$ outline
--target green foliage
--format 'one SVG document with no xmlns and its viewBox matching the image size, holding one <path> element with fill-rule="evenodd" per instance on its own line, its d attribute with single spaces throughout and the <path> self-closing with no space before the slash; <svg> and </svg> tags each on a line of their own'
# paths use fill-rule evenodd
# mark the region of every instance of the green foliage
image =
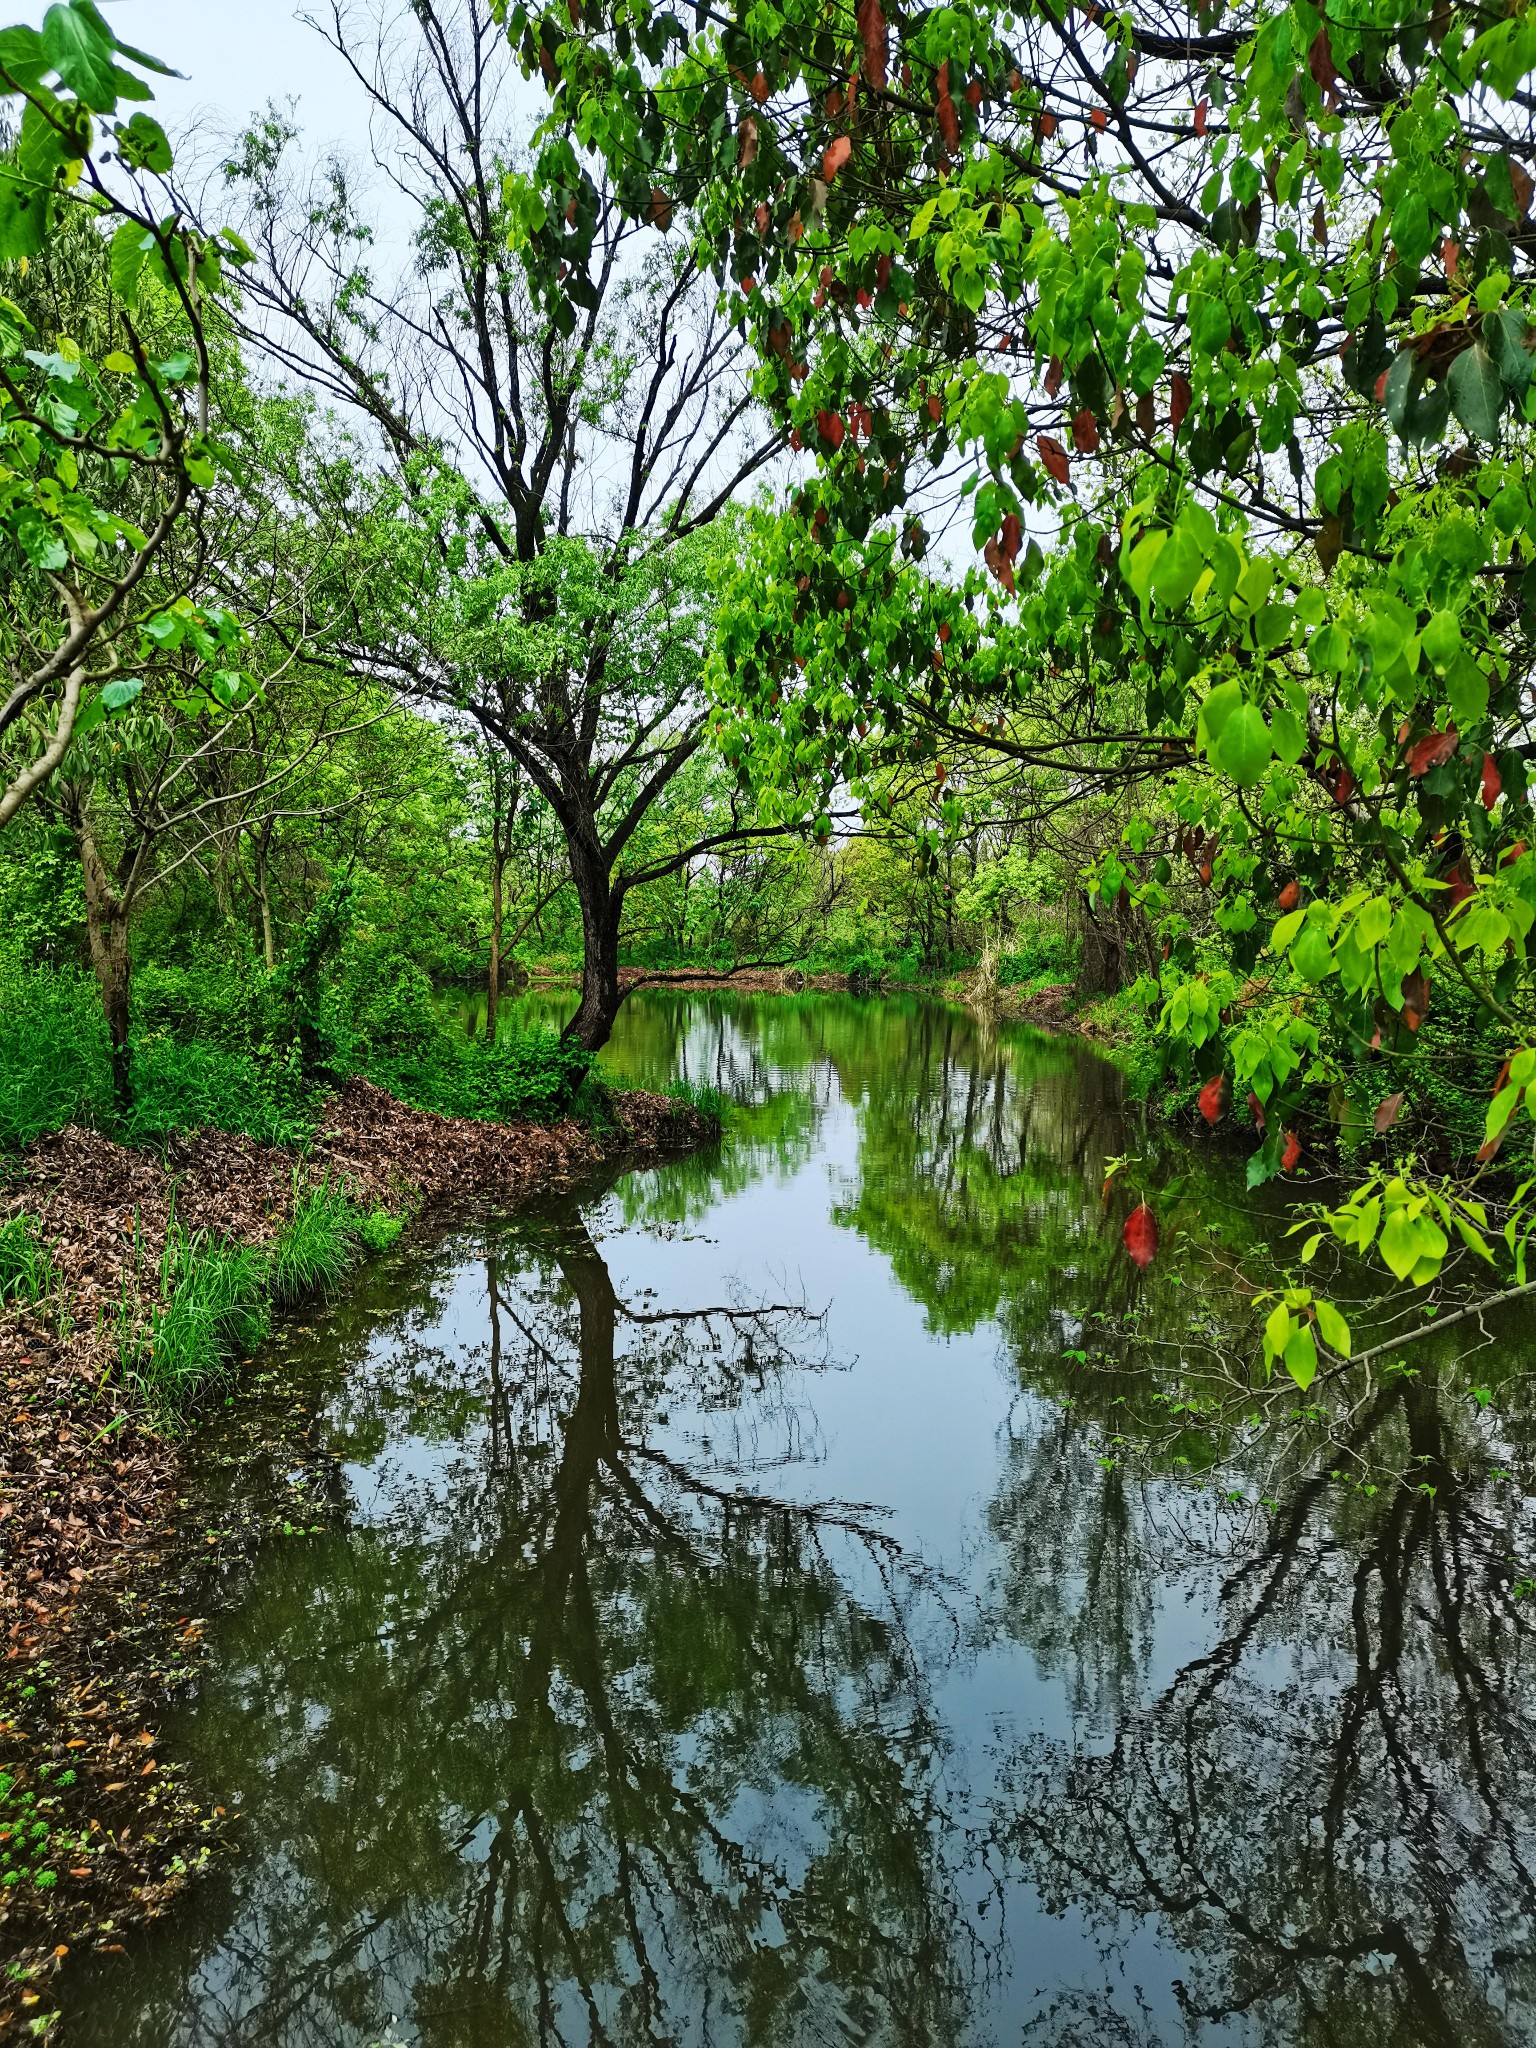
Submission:
<svg viewBox="0 0 1536 2048">
<path fill-rule="evenodd" d="M 46 1298 L 54 1282 L 52 1261 L 47 1247 L 38 1234 L 36 1220 L 24 1213 L 0 1222 L 0 1305 L 13 1302 L 34 1306 Z"/>
<path fill-rule="evenodd" d="M 0 953 L 0 1150 L 18 1149 L 36 1136 L 74 1121 L 94 1122 L 104 1115 L 112 1097 L 107 1035 L 99 998 L 90 977 L 72 968 L 49 972 L 25 972 L 6 953 Z"/>
</svg>

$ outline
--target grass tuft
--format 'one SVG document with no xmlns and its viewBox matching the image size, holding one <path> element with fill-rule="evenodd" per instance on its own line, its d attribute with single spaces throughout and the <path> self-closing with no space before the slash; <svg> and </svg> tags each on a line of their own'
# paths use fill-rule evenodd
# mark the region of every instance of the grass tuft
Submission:
<svg viewBox="0 0 1536 2048">
<path fill-rule="evenodd" d="M 270 1269 L 270 1287 L 273 1303 L 282 1308 L 312 1294 L 334 1299 L 356 1261 L 362 1237 L 359 1214 L 341 1188 L 327 1179 L 296 1196 L 293 1216 L 273 1248 Z"/>
<path fill-rule="evenodd" d="M 255 1349 L 268 1331 L 268 1262 L 260 1250 L 198 1232 L 189 1238 L 173 1223 L 162 1262 L 160 1294 L 166 1305 L 151 1316 L 146 1342 L 135 1338 L 128 1317 L 123 1317 L 123 1363 L 132 1378 L 154 1401 L 180 1406 L 227 1372 L 235 1355 Z"/>
<path fill-rule="evenodd" d="M 676 1077 L 668 1083 L 662 1092 L 671 1099 L 687 1105 L 717 1127 L 724 1127 L 729 1100 L 721 1091 L 709 1084 L 695 1082 L 683 1077 Z"/>
<path fill-rule="evenodd" d="M 34 1219 L 23 1213 L 0 1224 L 0 1304 L 14 1302 L 34 1306 L 46 1298 L 53 1286 L 54 1274 L 49 1251 L 37 1234 Z"/>
</svg>

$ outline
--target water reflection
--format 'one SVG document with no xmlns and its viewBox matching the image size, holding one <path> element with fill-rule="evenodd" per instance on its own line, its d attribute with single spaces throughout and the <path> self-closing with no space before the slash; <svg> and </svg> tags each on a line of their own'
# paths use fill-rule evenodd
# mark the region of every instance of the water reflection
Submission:
<svg viewBox="0 0 1536 2048">
<path fill-rule="evenodd" d="M 610 1060 L 625 1078 L 709 1080 L 743 1104 L 719 1149 L 387 1265 L 328 1320 L 302 1367 L 332 1449 L 333 1533 L 273 1547 L 220 1635 L 204 1692 L 177 1735 L 205 1780 L 241 1798 L 246 1852 L 84 1994 L 75 2038 L 156 2048 L 717 2044 L 1444 2044 L 1536 2041 L 1536 1795 L 1529 1759 L 1536 1537 L 1528 1337 L 1512 1327 L 1466 1371 L 1449 1345 L 1349 1398 L 1196 1400 L 1188 1367 L 1242 1333 L 1266 1265 L 1265 1222 L 1218 1159 L 1181 1159 L 1127 1107 L 1116 1071 L 1077 1048 L 918 1002 L 649 995 L 625 1008 Z M 1146 1275 L 1125 1260 L 1103 1159 L 1135 1149 L 1164 1182 L 1165 1253 Z"/>
<path fill-rule="evenodd" d="M 805 1420 L 779 1397 L 785 1365 L 805 1371 L 821 1342 L 813 1318 L 739 1299 L 673 1312 L 622 1300 L 577 1207 L 569 1204 L 509 1244 L 493 1238 L 477 1270 L 489 1341 L 463 1362 L 485 1374 L 476 1416 L 447 1460 L 431 1457 L 411 1426 L 429 1357 L 406 1326 L 370 1349 L 365 1416 L 338 1411 L 338 1439 L 353 1456 L 371 1436 L 376 1458 L 349 1537 L 306 1545 L 260 1584 L 199 1707 L 199 1734 L 243 1792 L 250 1854 L 214 1913 L 201 1901 L 210 1946 L 186 1981 L 173 1964 L 118 2040 L 296 2044 L 374 2041 L 391 2022 L 425 2045 L 549 2042 L 953 2041 L 960 2019 L 954 1912 L 937 1823 L 935 1770 L 941 1747 L 902 1610 L 922 1587 L 873 1513 L 838 1503 L 788 1503 L 749 1484 L 750 1472 L 800 1455 Z M 720 1418 L 737 1455 L 690 1459 L 649 1440 L 653 1418 L 677 1398 Z M 850 1593 L 849 1553 L 862 1553 L 874 1598 Z"/>
</svg>

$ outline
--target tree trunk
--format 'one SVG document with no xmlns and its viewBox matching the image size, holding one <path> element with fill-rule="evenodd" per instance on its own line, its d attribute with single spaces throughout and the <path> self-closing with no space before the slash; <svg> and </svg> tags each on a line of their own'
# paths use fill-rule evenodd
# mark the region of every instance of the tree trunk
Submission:
<svg viewBox="0 0 1536 2048">
<path fill-rule="evenodd" d="M 499 835 L 495 841 L 492 871 L 492 914 L 488 974 L 485 1036 L 488 1043 L 494 1044 L 497 1032 L 497 1019 L 500 988 L 503 923 L 503 887 L 504 859 Z"/>
<path fill-rule="evenodd" d="M 268 868 L 268 853 L 272 824 L 270 819 L 254 838 L 254 864 L 255 882 L 261 918 L 264 964 L 270 974 L 276 966 L 275 935 L 271 904 Z"/>
<path fill-rule="evenodd" d="M 609 1038 L 621 1001 L 618 970 L 618 938 L 623 890 L 613 886 L 597 848 L 571 846 L 571 872 L 581 908 L 583 929 L 583 974 L 580 1006 L 564 1030 L 590 1051 L 599 1051 Z"/>
<path fill-rule="evenodd" d="M 127 1111 L 132 1097 L 129 1035 L 130 981 L 127 908 L 113 887 L 84 816 L 76 814 L 74 827 L 82 865 L 90 953 L 109 1033 L 114 1106 L 120 1114 Z"/>
</svg>

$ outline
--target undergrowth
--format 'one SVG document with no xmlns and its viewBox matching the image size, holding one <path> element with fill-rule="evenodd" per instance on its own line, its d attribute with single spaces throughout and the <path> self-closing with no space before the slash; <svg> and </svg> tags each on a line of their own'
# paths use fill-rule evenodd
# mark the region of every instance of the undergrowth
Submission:
<svg viewBox="0 0 1536 2048">
<path fill-rule="evenodd" d="M 358 1212 L 341 1187 L 328 1179 L 300 1193 L 296 1180 L 294 1214 L 272 1248 L 268 1281 L 273 1303 L 282 1308 L 308 1296 L 335 1298 L 357 1258 L 360 1239 Z"/>
</svg>

